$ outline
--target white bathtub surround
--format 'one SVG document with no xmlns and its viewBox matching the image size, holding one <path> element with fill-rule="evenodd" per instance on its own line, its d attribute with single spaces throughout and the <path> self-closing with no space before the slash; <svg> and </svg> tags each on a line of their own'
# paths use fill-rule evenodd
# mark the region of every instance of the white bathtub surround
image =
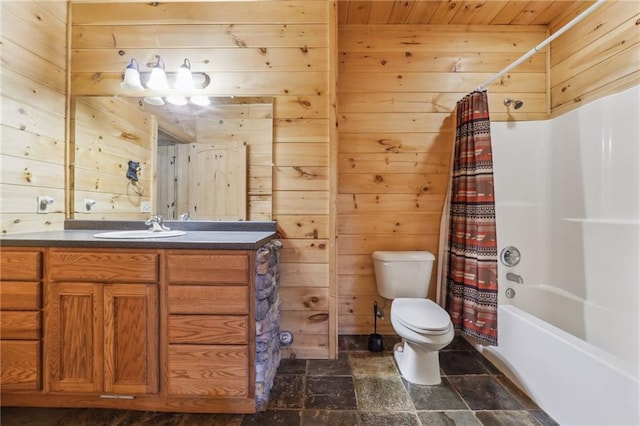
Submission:
<svg viewBox="0 0 640 426">
<path fill-rule="evenodd" d="M 640 86 L 597 101 L 549 121 L 492 123 L 496 209 L 499 250 L 508 245 L 516 246 L 523 256 L 520 264 L 511 268 L 499 265 L 500 304 L 511 304 L 519 309 L 509 309 L 499 315 L 500 345 L 494 353 L 543 409 L 562 424 L 640 425 L 640 370 L 640 162 Z M 523 276 L 524 284 L 506 281 L 507 271 Z M 509 300 L 503 295 L 507 287 L 514 289 L 517 296 Z M 549 324 L 571 334 L 564 335 Z M 571 383 L 570 389 L 559 383 Z"/>
<path fill-rule="evenodd" d="M 509 378 L 520 387 L 547 413 L 562 426 L 635 426 L 639 424 L 638 402 L 640 397 L 637 380 L 617 366 L 619 360 L 608 353 L 541 320 L 514 306 L 504 305 L 499 307 L 499 328 L 500 342 L 498 347 L 476 347 Z"/>
</svg>

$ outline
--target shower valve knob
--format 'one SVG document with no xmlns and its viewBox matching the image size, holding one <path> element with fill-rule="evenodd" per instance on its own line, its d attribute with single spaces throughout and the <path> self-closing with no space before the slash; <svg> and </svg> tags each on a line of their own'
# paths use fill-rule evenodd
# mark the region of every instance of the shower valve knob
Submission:
<svg viewBox="0 0 640 426">
<path fill-rule="evenodd" d="M 519 263 L 521 259 L 521 255 L 519 251 L 516 247 L 512 246 L 507 246 L 501 251 L 500 255 L 500 259 L 502 263 L 506 266 L 511 267 L 515 266 Z"/>
</svg>

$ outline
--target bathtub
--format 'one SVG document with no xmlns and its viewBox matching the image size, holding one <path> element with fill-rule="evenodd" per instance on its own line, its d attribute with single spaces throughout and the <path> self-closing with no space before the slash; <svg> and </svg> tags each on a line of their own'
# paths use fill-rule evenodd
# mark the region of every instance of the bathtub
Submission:
<svg viewBox="0 0 640 426">
<path fill-rule="evenodd" d="M 561 425 L 585 425 L 628 426 L 640 425 L 640 385 L 637 379 L 620 367 L 620 360 L 598 348 L 528 313 L 515 305 L 501 304 L 498 309 L 499 346 L 493 347 L 475 345 L 477 349 Z M 544 293 L 545 288 L 534 288 L 534 292 Z M 550 293 L 545 296 L 558 297 L 562 295 Z"/>
<path fill-rule="evenodd" d="M 640 129 L 637 119 L 640 113 L 640 86 L 635 86 L 613 95 L 586 103 L 579 108 L 545 121 L 491 122 L 495 188 L 498 252 L 508 246 L 515 246 L 522 254 L 520 263 L 510 267 L 498 262 L 498 347 L 477 347 L 561 425 L 640 426 L 640 264 L 640 172 L 638 168 Z M 515 290 L 515 298 L 506 298 L 507 287 Z M 515 282 L 506 279 L 507 272 L 518 275 Z"/>
</svg>

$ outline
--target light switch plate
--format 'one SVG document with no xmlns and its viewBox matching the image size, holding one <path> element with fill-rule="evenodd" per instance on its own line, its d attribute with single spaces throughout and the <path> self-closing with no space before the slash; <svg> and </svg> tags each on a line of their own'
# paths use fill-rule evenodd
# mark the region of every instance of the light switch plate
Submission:
<svg viewBox="0 0 640 426">
<path fill-rule="evenodd" d="M 140 205 L 140 212 L 147 213 L 151 213 L 151 202 L 146 201 L 142 201 Z"/>
</svg>

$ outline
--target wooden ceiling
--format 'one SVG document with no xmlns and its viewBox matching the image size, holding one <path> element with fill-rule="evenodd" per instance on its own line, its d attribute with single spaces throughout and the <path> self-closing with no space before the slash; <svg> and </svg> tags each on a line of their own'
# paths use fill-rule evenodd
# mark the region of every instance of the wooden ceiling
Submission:
<svg viewBox="0 0 640 426">
<path fill-rule="evenodd" d="M 458 1 L 450 0 L 339 0 L 338 5 L 338 21 L 340 25 L 375 24 L 420 24 L 443 25 L 551 25 L 564 17 L 577 14 L 589 6 L 594 1 L 552 0 L 537 1 L 521 0 L 462 0 Z"/>
</svg>

